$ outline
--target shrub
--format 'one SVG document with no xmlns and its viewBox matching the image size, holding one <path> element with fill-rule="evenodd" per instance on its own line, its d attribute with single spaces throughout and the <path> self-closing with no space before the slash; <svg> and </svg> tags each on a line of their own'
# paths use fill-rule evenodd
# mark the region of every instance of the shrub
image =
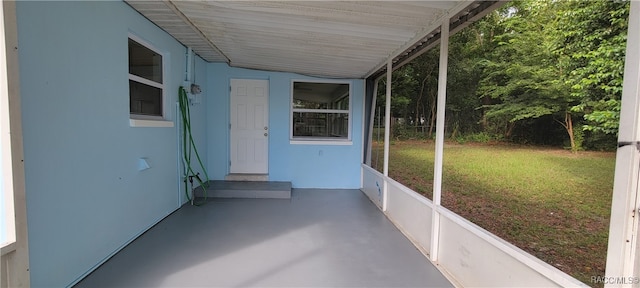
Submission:
<svg viewBox="0 0 640 288">
<path fill-rule="evenodd" d="M 460 135 L 456 137 L 455 136 L 455 141 L 459 143 L 460 144 L 469 143 L 467 142 L 476 143 L 487 143 L 493 141 L 500 141 L 501 137 L 494 135 L 492 135 L 486 132 L 477 132 L 479 133 L 475 133 L 464 135 Z"/>
<path fill-rule="evenodd" d="M 412 126 L 405 124 L 396 124 L 392 126 L 391 134 L 392 138 L 399 140 L 423 140 L 431 138 L 427 134 L 419 130 L 420 128 Z"/>
</svg>

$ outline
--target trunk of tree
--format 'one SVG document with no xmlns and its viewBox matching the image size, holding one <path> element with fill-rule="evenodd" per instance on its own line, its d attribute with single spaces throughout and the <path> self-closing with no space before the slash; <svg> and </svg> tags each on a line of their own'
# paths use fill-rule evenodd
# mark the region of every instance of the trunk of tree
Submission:
<svg viewBox="0 0 640 288">
<path fill-rule="evenodd" d="M 573 125 L 572 121 L 572 117 L 569 111 L 565 111 L 565 117 L 564 122 L 560 121 L 561 120 L 553 119 L 562 125 L 565 129 L 569 136 L 570 141 L 571 149 L 572 152 L 576 152 L 579 148 L 575 140 Z"/>
<path fill-rule="evenodd" d="M 395 126 L 396 118 L 392 116 L 390 118 L 389 132 L 390 130 L 390 138 L 392 138 L 396 136 L 393 131 L 394 131 L 393 127 Z"/>
<path fill-rule="evenodd" d="M 420 107 L 422 106 L 421 104 L 424 91 L 426 82 L 427 81 L 427 77 L 425 77 L 422 82 L 420 92 L 416 101 L 416 119 L 415 123 L 416 129 L 420 124 L 421 126 L 420 119 L 421 119 L 420 114 Z"/>
<path fill-rule="evenodd" d="M 421 131 L 424 135 L 426 132 L 426 131 L 425 127 L 428 122 L 428 119 L 426 117 L 426 110 L 424 105 L 422 105 L 422 116 L 420 119 L 421 123 L 422 131 Z M 422 119 L 423 116 L 425 118 L 423 123 L 421 120 L 423 120 Z"/>
<path fill-rule="evenodd" d="M 515 122 L 508 122 L 507 125 L 506 130 L 504 135 L 505 137 L 505 139 L 510 139 L 516 124 Z"/>
<path fill-rule="evenodd" d="M 483 97 L 482 99 L 482 103 L 484 107 L 481 110 L 482 114 L 481 121 L 482 130 L 485 131 L 487 131 L 488 127 L 488 121 L 486 115 L 487 108 L 485 107 L 491 104 L 491 100 L 490 97 Z"/>
<path fill-rule="evenodd" d="M 565 114 L 565 126 L 566 130 L 569 135 L 570 139 L 571 151 L 576 153 L 577 149 L 575 141 L 573 127 L 571 114 L 567 111 Z"/>
<path fill-rule="evenodd" d="M 433 134 L 433 130 L 435 125 L 437 113 L 436 107 L 437 101 L 437 95 L 432 95 L 431 100 L 432 100 L 430 104 L 431 104 L 429 131 L 429 136 L 430 138 Z M 428 94 L 432 94 L 434 93 L 430 93 Z"/>
</svg>

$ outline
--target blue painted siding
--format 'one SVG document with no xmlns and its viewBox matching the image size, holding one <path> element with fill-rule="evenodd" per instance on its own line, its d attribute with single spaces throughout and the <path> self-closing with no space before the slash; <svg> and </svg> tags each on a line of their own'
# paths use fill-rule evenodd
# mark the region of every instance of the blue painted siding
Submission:
<svg viewBox="0 0 640 288">
<path fill-rule="evenodd" d="M 183 193 L 179 193 L 177 128 L 142 128 L 129 126 L 128 56 L 127 41 L 130 31 L 166 53 L 164 60 L 168 67 L 165 77 L 166 97 L 170 106 L 176 104 L 178 87 L 183 83 L 185 67 L 185 48 L 173 38 L 143 17 L 123 2 L 95 1 L 60 2 L 39 2 L 19 1 L 17 5 L 20 72 L 24 143 L 31 281 L 33 287 L 57 287 L 69 285 L 128 241 L 177 208 Z M 204 105 L 192 109 L 198 142 L 206 148 Z M 152 168 L 144 171 L 136 170 L 139 157 L 147 157 Z M 205 61 L 197 60 L 198 79 L 206 79 Z M 177 119 L 175 107 L 170 107 L 168 119 Z"/>
<path fill-rule="evenodd" d="M 273 181 L 292 181 L 293 186 L 297 188 L 360 188 L 360 170 L 362 142 L 362 109 L 364 94 L 364 80 L 358 79 L 350 80 L 352 92 L 352 116 L 352 145 L 343 146 L 337 145 L 310 145 L 290 144 L 289 134 L 290 120 L 291 80 L 324 80 L 296 74 L 252 70 L 229 67 L 225 64 L 209 64 L 207 76 L 209 75 L 208 87 L 209 91 L 207 105 L 209 168 L 215 179 L 223 179 L 229 170 L 229 87 L 230 79 L 262 79 L 269 80 L 269 124 L 270 128 L 269 147 L 269 179 Z"/>
<path fill-rule="evenodd" d="M 208 99 L 206 90 L 207 68 L 208 63 L 199 57 L 196 57 L 195 64 L 191 81 L 201 86 L 202 92 L 198 97 L 201 103 L 189 105 L 191 116 L 190 124 L 194 142 L 205 167 L 207 169 L 207 157 L 208 153 L 207 144 L 207 134 L 206 103 Z M 200 173 L 202 180 L 205 181 L 204 172 L 200 166 L 196 157 L 195 151 L 192 151 L 191 160 L 192 168 L 196 173 Z M 182 192 L 180 195 L 182 203 L 187 201 L 184 191 L 184 187 L 180 187 Z M 178 116 L 179 120 L 175 123 L 178 127 L 179 131 L 182 131 L 182 120 L 181 116 Z M 180 155 L 180 173 L 183 173 L 184 163 L 182 155 Z M 182 153 L 182 136 L 179 136 L 180 146 L 180 153 Z M 190 91 L 188 87 L 186 91 Z"/>
<path fill-rule="evenodd" d="M 185 199 L 179 174 L 178 138 L 179 120 L 176 128 L 149 128 L 129 127 L 129 109 L 127 37 L 131 32 L 164 52 L 167 65 L 165 84 L 167 103 L 172 106 L 177 100 L 177 88 L 183 84 L 185 67 L 185 47 L 122 2 L 22 2 L 17 3 L 20 72 L 30 257 L 31 284 L 35 287 L 65 286 L 74 282 L 134 237 L 177 208 Z M 203 89 L 202 104 L 190 106 L 195 141 L 213 179 L 223 179 L 228 172 L 229 150 L 229 79 L 265 79 L 270 81 L 270 114 L 269 163 L 270 179 L 276 181 L 292 181 L 295 187 L 332 188 L 360 188 L 363 80 L 350 80 L 352 91 L 352 144 L 345 146 L 321 145 L 295 145 L 289 143 L 291 79 L 318 79 L 301 75 L 232 68 L 224 64 L 211 64 L 197 58 L 195 62 L 195 80 Z M 136 170 L 139 157 L 147 157 L 152 168 L 144 171 Z M 169 107 L 167 118 L 177 120 L 175 107 Z"/>
</svg>

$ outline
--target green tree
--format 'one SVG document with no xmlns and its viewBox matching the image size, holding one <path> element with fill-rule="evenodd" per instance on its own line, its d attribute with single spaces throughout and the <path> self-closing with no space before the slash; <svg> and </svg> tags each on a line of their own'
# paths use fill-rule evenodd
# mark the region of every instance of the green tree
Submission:
<svg viewBox="0 0 640 288">
<path fill-rule="evenodd" d="M 490 13 L 481 20 L 452 36 L 450 40 L 449 51 L 447 91 L 447 127 L 453 127 L 450 135 L 453 139 L 459 134 L 471 134 L 479 132 L 489 132 L 490 128 L 486 115 L 488 105 L 492 104 L 492 97 L 477 97 L 478 84 L 482 77 L 482 65 L 478 65 L 486 54 L 495 48 L 494 36 L 503 33 L 503 28 L 497 25 L 499 18 L 498 13 Z"/>
<path fill-rule="evenodd" d="M 554 26 L 556 19 L 555 2 L 547 1 L 515 1 L 497 12 L 501 19 L 495 24 L 502 28 L 501 33 L 493 38 L 496 47 L 477 62 L 482 68 L 482 78 L 479 83 L 478 94 L 481 98 L 491 98 L 495 102 L 484 106 L 487 108 L 486 117 L 501 128 L 505 138 L 510 138 L 514 128 L 523 120 L 534 119 L 546 116 L 551 116 L 564 127 L 570 140 L 572 150 L 579 149 L 574 138 L 573 121 L 571 109 L 577 103 L 570 92 L 566 82 L 561 80 L 563 76 L 557 57 L 553 52 L 554 34 L 549 32 Z"/>
<path fill-rule="evenodd" d="M 618 128 L 625 53 L 630 1 L 585 1 L 571 0 L 559 2 L 558 20 L 556 49 L 555 53 L 559 56 L 561 66 L 565 73 L 565 80 L 571 87 L 571 92 L 574 97 L 579 99 L 579 103 L 573 107 L 571 111 L 584 113 L 585 124 L 582 129 L 599 133 L 617 135 Z"/>
<path fill-rule="evenodd" d="M 507 139 L 515 139 L 514 131 L 518 131 L 518 138 L 530 143 L 536 143 L 535 133 L 547 138 L 568 139 L 573 150 L 581 149 L 581 140 L 611 144 L 610 139 L 616 136 L 618 126 L 629 2 L 602 0 L 587 1 L 521 0 L 513 1 L 452 36 L 450 40 L 447 95 L 446 127 L 453 138 L 458 133 L 472 133 L 483 132 Z M 435 126 L 439 52 L 435 47 L 393 73 L 392 116 L 403 118 L 408 125 L 427 127 L 428 131 L 422 131 L 431 135 Z M 384 88 L 379 90 L 378 106 L 384 106 Z M 563 129 L 549 127 L 553 120 Z"/>
<path fill-rule="evenodd" d="M 437 89 L 439 59 L 439 48 L 434 48 L 421 55 L 409 64 L 414 68 L 416 80 L 419 84 L 417 91 L 413 100 L 413 108 L 415 112 L 415 127 L 423 126 L 422 132 L 429 136 L 433 135 L 435 128 L 436 113 Z"/>
</svg>

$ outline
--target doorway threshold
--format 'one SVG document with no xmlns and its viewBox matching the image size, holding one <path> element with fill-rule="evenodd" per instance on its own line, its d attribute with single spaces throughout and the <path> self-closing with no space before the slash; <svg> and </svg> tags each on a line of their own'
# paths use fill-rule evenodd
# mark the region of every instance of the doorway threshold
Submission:
<svg viewBox="0 0 640 288">
<path fill-rule="evenodd" d="M 225 180 L 230 181 L 268 181 L 268 174 L 246 174 L 236 173 L 232 173 L 225 176 Z"/>
</svg>

